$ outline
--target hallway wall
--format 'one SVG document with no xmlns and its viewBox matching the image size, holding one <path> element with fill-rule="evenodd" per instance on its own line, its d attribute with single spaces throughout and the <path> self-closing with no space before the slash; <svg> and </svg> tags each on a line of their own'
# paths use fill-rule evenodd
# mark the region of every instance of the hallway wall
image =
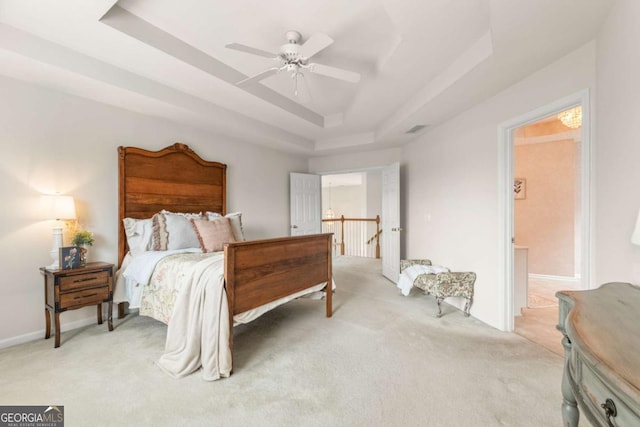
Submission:
<svg viewBox="0 0 640 427">
<path fill-rule="evenodd" d="M 574 253 L 575 249 L 575 192 L 579 190 L 575 172 L 575 141 L 567 140 L 520 145 L 516 145 L 514 151 L 514 168 L 515 176 L 526 180 L 526 194 L 524 199 L 514 200 L 515 245 L 528 247 L 528 261 L 529 273 L 536 274 L 573 277 L 576 270 Z"/>
</svg>

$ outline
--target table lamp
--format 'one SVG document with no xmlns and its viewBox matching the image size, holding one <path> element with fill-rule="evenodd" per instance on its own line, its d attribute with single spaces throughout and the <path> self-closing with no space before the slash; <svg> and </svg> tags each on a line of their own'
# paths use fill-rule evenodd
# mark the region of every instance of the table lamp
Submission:
<svg viewBox="0 0 640 427">
<path fill-rule="evenodd" d="M 55 220 L 53 231 L 53 243 L 50 252 L 53 262 L 46 268 L 53 269 L 59 269 L 59 248 L 63 246 L 63 225 L 60 221 L 76 219 L 75 204 L 72 196 L 65 196 L 64 195 L 42 195 L 42 207 L 47 219 Z"/>
</svg>

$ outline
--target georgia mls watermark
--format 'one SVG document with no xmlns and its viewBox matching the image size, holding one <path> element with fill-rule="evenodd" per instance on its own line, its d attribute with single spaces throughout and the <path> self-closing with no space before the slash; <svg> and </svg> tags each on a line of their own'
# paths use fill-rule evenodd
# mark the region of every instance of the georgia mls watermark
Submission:
<svg viewBox="0 0 640 427">
<path fill-rule="evenodd" d="M 0 406 L 0 427 L 64 427 L 64 406 Z"/>
</svg>

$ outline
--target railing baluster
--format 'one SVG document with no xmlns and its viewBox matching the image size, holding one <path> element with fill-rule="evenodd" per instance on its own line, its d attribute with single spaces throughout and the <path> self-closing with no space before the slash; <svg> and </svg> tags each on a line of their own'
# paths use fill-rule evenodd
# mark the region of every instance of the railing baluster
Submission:
<svg viewBox="0 0 640 427">
<path fill-rule="evenodd" d="M 380 223 L 380 217 L 378 214 L 376 217 L 376 259 L 380 259 L 380 236 L 381 230 L 379 229 Z"/>
<path fill-rule="evenodd" d="M 344 215 L 341 215 L 341 255 L 345 255 L 345 251 L 344 234 L 344 227 L 345 219 Z"/>
</svg>

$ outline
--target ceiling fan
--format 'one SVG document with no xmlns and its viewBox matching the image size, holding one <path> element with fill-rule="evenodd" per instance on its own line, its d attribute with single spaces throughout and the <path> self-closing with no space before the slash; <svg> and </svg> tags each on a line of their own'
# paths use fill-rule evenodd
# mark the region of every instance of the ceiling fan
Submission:
<svg viewBox="0 0 640 427">
<path fill-rule="evenodd" d="M 298 79 L 304 80 L 303 70 L 353 83 L 357 83 L 360 79 L 360 74 L 351 71 L 316 63 L 309 62 L 310 58 L 333 43 L 333 39 L 323 33 L 317 33 L 308 38 L 306 42 L 300 44 L 302 37 L 298 31 L 287 31 L 286 35 L 287 43 L 281 46 L 278 54 L 236 43 L 226 44 L 227 48 L 269 58 L 279 62 L 279 65 L 268 69 L 256 75 L 237 82 L 236 85 L 240 87 L 258 82 L 281 71 L 287 71 L 295 82 L 295 95 L 299 96 Z"/>
</svg>

